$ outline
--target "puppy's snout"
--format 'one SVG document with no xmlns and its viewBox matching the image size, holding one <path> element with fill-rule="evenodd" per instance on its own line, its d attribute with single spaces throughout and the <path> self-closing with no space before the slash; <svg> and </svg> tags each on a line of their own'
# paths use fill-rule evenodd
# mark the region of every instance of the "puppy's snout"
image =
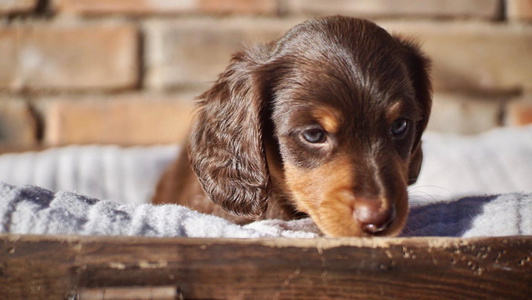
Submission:
<svg viewBox="0 0 532 300">
<path fill-rule="evenodd" d="M 362 225 L 362 229 L 367 233 L 372 234 L 376 234 L 385 230 L 392 224 L 395 219 L 396 215 L 395 209 L 393 206 L 387 207 L 382 207 L 382 201 L 378 199 L 357 199 L 355 205 L 354 216 Z"/>
</svg>

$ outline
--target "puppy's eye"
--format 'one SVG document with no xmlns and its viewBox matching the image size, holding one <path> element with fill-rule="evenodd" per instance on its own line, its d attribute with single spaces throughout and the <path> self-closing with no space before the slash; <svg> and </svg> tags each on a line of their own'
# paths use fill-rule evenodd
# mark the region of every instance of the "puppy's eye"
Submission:
<svg viewBox="0 0 532 300">
<path fill-rule="evenodd" d="M 395 139 L 401 139 L 405 137 L 409 129 L 410 125 L 410 121 L 406 119 L 402 118 L 398 119 L 392 123 L 391 127 L 391 131 L 392 135 Z"/>
<path fill-rule="evenodd" d="M 302 137 L 306 142 L 314 144 L 321 143 L 325 142 L 326 138 L 326 134 L 324 130 L 320 128 L 311 128 L 313 129 L 308 129 L 303 131 L 301 134 Z"/>
</svg>

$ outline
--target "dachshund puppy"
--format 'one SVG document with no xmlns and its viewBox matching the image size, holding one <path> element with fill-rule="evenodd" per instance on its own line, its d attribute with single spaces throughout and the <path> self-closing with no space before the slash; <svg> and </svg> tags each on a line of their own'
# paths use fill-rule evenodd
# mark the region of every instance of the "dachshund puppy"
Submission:
<svg viewBox="0 0 532 300">
<path fill-rule="evenodd" d="M 414 183 L 418 176 L 422 162 L 421 136 L 427 124 L 431 108 L 431 85 L 428 72 L 430 62 L 413 42 L 392 36 L 372 22 L 353 18 L 335 16 L 305 22 L 295 27 L 278 40 L 271 43 L 237 52 L 229 65 L 212 87 L 200 97 L 196 119 L 186 147 L 176 162 L 166 171 L 158 185 L 153 202 L 182 204 L 202 212 L 218 215 L 240 223 L 267 218 L 291 219 L 309 215 L 326 236 L 394 236 L 402 230 L 408 213 L 407 185 Z"/>
</svg>

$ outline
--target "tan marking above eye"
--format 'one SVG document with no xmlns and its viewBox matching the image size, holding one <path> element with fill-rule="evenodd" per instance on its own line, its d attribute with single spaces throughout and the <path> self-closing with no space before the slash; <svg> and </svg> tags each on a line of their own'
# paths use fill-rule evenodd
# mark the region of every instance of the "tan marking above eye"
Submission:
<svg viewBox="0 0 532 300">
<path fill-rule="evenodd" d="M 415 122 L 420 121 L 421 117 L 420 116 L 419 108 L 413 105 L 412 103 L 403 101 L 404 100 L 398 100 L 391 105 L 388 109 L 386 113 L 386 117 L 390 125 L 396 120 L 402 117 L 409 119 Z"/>
<path fill-rule="evenodd" d="M 334 112 L 334 110 L 330 109 L 318 109 L 313 112 L 313 117 L 318 121 L 325 131 L 332 134 L 336 134 L 338 132 L 340 125 L 340 121 L 338 117 Z"/>
<path fill-rule="evenodd" d="M 397 119 L 401 117 L 402 109 L 403 109 L 403 105 L 401 101 L 396 101 L 396 102 L 392 104 L 392 106 L 388 109 L 387 114 L 387 118 L 389 123 L 391 123 Z"/>
</svg>

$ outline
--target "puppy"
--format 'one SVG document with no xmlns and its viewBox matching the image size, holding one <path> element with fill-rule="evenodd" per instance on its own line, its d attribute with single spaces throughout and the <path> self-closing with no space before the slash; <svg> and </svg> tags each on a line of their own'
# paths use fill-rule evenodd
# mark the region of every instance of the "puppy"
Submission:
<svg viewBox="0 0 532 300">
<path fill-rule="evenodd" d="M 421 136 L 427 124 L 431 108 L 431 85 L 428 72 L 430 62 L 413 42 L 392 36 L 372 22 L 353 18 L 334 16 L 305 22 L 294 27 L 278 40 L 271 43 L 237 52 L 229 65 L 212 87 L 200 97 L 195 121 L 186 148 L 175 163 L 166 171 L 158 185 L 153 202 L 182 204 L 202 212 L 218 215 L 239 223 L 268 218 L 293 219 L 309 215 L 326 236 L 392 236 L 401 232 L 408 214 L 407 185 L 416 182 L 422 162 Z"/>
</svg>

